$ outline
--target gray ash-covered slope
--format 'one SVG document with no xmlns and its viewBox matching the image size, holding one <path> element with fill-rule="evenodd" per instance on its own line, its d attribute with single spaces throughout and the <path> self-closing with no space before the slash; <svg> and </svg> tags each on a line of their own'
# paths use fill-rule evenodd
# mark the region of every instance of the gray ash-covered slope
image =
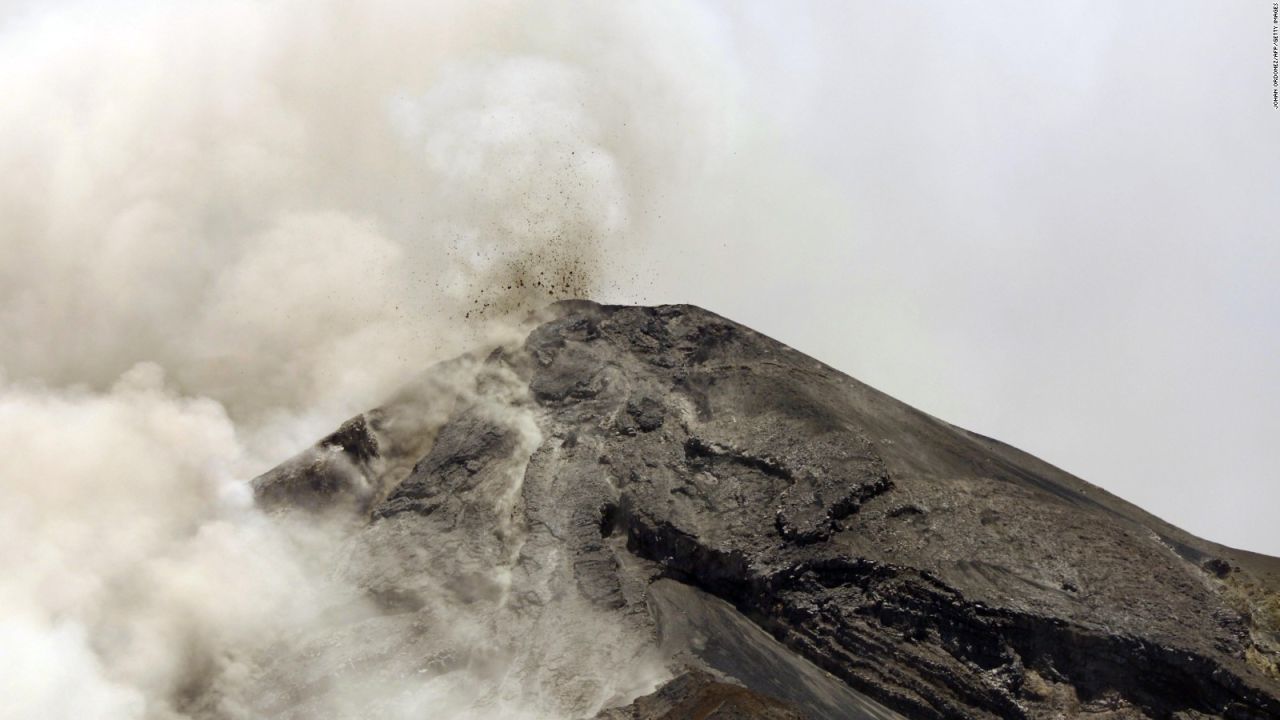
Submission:
<svg viewBox="0 0 1280 720">
<path fill-rule="evenodd" d="M 500 602 L 515 617 L 535 617 L 558 598 L 573 597 L 652 645 L 669 668 L 694 668 L 660 693 L 725 692 L 693 688 L 704 671 L 753 693 L 715 717 L 1056 717 L 1280 717 L 1280 561 L 1202 541 L 1035 457 L 928 416 L 765 336 L 694 306 L 614 307 L 561 302 L 521 346 L 441 367 L 404 396 L 351 421 L 312 451 L 256 481 L 264 503 L 349 506 L 367 515 L 365 550 L 375 557 L 392 538 L 417 537 L 434 564 L 465 563 L 441 572 L 484 599 L 488 563 L 511 568 Z M 423 608 L 422 592 L 385 566 L 405 562 L 403 553 L 371 560 L 360 581 L 391 608 Z M 601 717 L 683 717 L 644 709 L 645 698 Z"/>
</svg>

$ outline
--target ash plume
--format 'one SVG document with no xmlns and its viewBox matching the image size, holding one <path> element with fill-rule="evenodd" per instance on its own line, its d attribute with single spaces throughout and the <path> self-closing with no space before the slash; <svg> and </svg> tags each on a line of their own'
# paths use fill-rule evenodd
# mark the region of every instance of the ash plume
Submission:
<svg viewBox="0 0 1280 720">
<path fill-rule="evenodd" d="M 587 3 L 326 2 L 148 4 L 67 2 L 14 8 L 0 18 L 0 73 L 7 95 L 0 112 L 0 427 L 0 642 L 13 669 L 0 680 L 0 716 L 126 719 L 256 717 L 272 704 L 264 658 L 307 655 L 306 673 L 359 665 L 360 659 L 324 651 L 326 632 L 357 619 L 376 636 L 380 613 L 349 573 L 333 570 L 344 549 L 344 526 L 268 517 L 255 508 L 246 481 L 354 412 L 374 404 L 416 371 L 475 342 L 500 344 L 532 306 L 597 291 L 603 267 L 644 237 L 647 217 L 698 167 L 697 152 L 727 121 L 702 21 L 673 2 L 606 13 Z M 297 674 L 284 680 L 338 717 L 360 715 L 372 695 L 395 698 L 379 707 L 381 717 L 557 717 L 653 689 L 660 668 L 595 679 L 570 704 L 545 692 L 554 673 L 600 660 L 575 645 L 594 632 L 589 613 L 567 609 L 547 622 L 575 629 L 537 658 L 495 636 L 501 602 L 466 607 L 440 596 L 437 629 L 454 633 L 445 646 L 490 651 L 467 678 L 504 678 L 495 697 L 479 698 L 470 686 L 418 682 L 412 668 L 343 673 L 321 691 Z M 499 537 L 489 559 L 498 575 L 515 539 Z M 496 485 L 479 502 L 506 497 Z"/>
</svg>

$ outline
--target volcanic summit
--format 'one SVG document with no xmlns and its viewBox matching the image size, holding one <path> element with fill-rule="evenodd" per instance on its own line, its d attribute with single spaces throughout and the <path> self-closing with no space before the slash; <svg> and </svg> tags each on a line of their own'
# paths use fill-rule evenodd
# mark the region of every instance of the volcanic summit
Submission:
<svg viewBox="0 0 1280 720">
<path fill-rule="evenodd" d="M 380 407 L 355 417 L 306 451 L 254 481 L 258 503 L 275 511 L 347 518 L 353 528 L 339 569 L 375 601 L 378 614 L 354 616 L 339 634 L 311 642 L 346 647 L 352 662 L 427 681 L 475 684 L 476 708 L 490 695 L 533 684 L 566 717 L 628 718 L 1111 718 L 1280 718 L 1280 560 L 1208 543 L 1024 452 L 929 416 L 757 332 L 694 306 L 629 307 L 572 301 L 557 304 L 531 325 L 523 343 L 488 350 L 434 367 Z M 325 715 L 309 698 L 342 669 L 284 670 L 308 654 L 278 659 L 281 690 L 270 712 L 286 718 Z"/>
</svg>

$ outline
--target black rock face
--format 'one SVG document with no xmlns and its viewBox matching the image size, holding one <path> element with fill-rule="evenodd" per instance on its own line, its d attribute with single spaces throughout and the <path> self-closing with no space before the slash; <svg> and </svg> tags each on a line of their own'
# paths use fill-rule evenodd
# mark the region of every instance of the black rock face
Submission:
<svg viewBox="0 0 1280 720">
<path fill-rule="evenodd" d="M 1280 717 L 1280 560 L 1233 550 L 1200 540 L 1034 457 L 928 416 L 747 328 L 692 306 L 610 307 L 575 301 L 558 305 L 521 346 L 444 367 L 379 409 L 353 419 L 313 450 L 254 481 L 262 503 L 348 509 L 368 518 L 356 546 L 353 576 L 397 613 L 427 612 L 445 587 L 465 602 L 490 607 L 517 624 L 545 626 L 564 602 L 578 603 L 622 628 L 639 653 L 653 651 L 677 678 L 669 687 L 601 717 L 918 718 L 1007 717 Z M 569 699 L 564 706 L 569 716 L 589 706 Z M 488 568 L 505 568 L 496 586 Z"/>
<path fill-rule="evenodd" d="M 701 720 L 804 720 L 804 715 L 776 700 L 737 685 L 718 681 L 706 672 L 692 671 L 683 674 L 666 684 L 657 692 L 638 699 L 627 707 L 607 710 L 599 714 L 595 720 L 688 720 L 694 718 Z"/>
</svg>

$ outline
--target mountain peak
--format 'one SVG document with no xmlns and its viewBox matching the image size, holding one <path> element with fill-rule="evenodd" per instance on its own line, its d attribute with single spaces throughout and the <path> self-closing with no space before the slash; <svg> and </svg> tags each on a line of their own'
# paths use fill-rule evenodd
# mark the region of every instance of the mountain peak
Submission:
<svg viewBox="0 0 1280 720">
<path fill-rule="evenodd" d="M 254 481 L 261 504 L 352 512 L 360 519 L 347 572 L 403 622 L 422 622 L 444 603 L 460 603 L 509 637 L 504 663 L 538 655 L 524 640 L 571 637 L 577 616 L 609 628 L 587 652 L 553 661 L 564 715 L 580 717 L 644 693 L 605 698 L 570 679 L 598 674 L 602 665 L 657 667 L 662 678 L 692 667 L 660 695 L 699 694 L 698 683 L 731 683 L 765 699 L 743 701 L 741 713 L 705 717 L 941 717 L 1044 717 L 1100 712 L 1116 717 L 1280 716 L 1280 561 L 1202 541 L 1043 461 L 920 412 L 749 328 L 693 306 L 629 307 L 570 300 L 552 306 L 522 344 L 440 365 L 383 406 L 351 420 L 315 447 Z M 658 717 L 658 701 L 639 701 L 609 717 Z M 475 650 L 457 642 L 448 652 L 467 657 Z"/>
</svg>

